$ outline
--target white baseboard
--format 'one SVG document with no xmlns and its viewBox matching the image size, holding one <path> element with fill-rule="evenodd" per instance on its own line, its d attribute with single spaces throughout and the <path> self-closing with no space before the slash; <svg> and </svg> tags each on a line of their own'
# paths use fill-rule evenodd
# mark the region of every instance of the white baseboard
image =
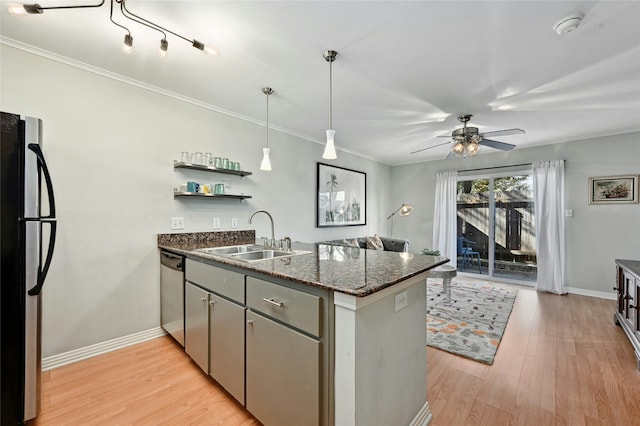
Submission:
<svg viewBox="0 0 640 426">
<path fill-rule="evenodd" d="M 428 426 L 432 419 L 432 414 L 431 414 L 428 401 L 426 401 L 409 425 L 410 426 Z"/>
<path fill-rule="evenodd" d="M 89 358 L 140 343 L 166 335 L 166 332 L 160 327 L 150 329 L 113 339 L 74 350 L 56 355 L 50 356 L 42 359 L 42 370 L 47 371 L 58 367 Z"/>
<path fill-rule="evenodd" d="M 600 291 L 571 287 L 567 287 L 568 293 L 587 296 L 611 300 L 617 300 L 617 293 L 613 291 L 609 292 L 610 291 Z"/>
</svg>

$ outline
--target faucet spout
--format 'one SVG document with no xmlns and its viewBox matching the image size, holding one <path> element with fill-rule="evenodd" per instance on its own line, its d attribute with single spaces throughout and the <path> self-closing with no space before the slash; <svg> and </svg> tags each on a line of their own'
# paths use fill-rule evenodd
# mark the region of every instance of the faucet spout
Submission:
<svg viewBox="0 0 640 426">
<path fill-rule="evenodd" d="M 253 217 L 258 213 L 262 213 L 266 214 L 269 218 L 271 226 L 271 240 L 270 244 L 272 247 L 275 243 L 274 223 L 273 219 L 271 215 L 268 211 L 262 209 L 254 211 L 249 218 L 248 223 L 251 224 L 252 222 Z"/>
</svg>

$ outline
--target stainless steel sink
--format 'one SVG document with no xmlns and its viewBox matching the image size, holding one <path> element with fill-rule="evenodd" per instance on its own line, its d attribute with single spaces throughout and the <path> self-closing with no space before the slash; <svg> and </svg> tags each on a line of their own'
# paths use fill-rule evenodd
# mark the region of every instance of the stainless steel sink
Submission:
<svg viewBox="0 0 640 426">
<path fill-rule="evenodd" d="M 209 254 L 226 255 L 251 252 L 262 250 L 265 248 L 259 245 L 238 245 L 236 246 L 227 246 L 221 247 L 203 248 L 198 250 Z"/>
<path fill-rule="evenodd" d="M 307 254 L 311 254 L 311 251 L 299 250 L 293 250 L 289 251 L 283 250 L 265 249 L 264 246 L 256 245 L 239 245 L 235 246 L 204 248 L 196 250 L 209 254 L 247 262 L 255 262 L 272 259 L 289 257 Z"/>
<path fill-rule="evenodd" d="M 250 261 L 254 261 L 258 260 L 267 259 L 292 255 L 293 253 L 288 252 L 284 251 L 270 250 L 260 250 L 251 252 L 241 253 L 230 255 L 229 257 L 240 260 Z"/>
</svg>

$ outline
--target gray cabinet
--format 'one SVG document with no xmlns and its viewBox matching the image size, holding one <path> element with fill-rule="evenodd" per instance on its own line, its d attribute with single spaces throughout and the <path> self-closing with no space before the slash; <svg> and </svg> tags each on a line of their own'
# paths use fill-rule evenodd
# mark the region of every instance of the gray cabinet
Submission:
<svg viewBox="0 0 640 426">
<path fill-rule="evenodd" d="M 185 289 L 185 351 L 196 363 L 204 372 L 208 373 L 209 351 L 209 293 L 189 282 L 187 282 Z"/>
<path fill-rule="evenodd" d="M 332 300 L 328 290 L 308 289 L 289 283 L 267 281 L 187 258 L 185 270 L 187 285 L 186 289 L 185 346 L 187 354 L 206 372 L 210 375 L 265 426 L 308 425 L 332 425 L 332 414 L 329 395 L 332 385 L 329 324 L 332 317 L 327 308 Z"/>
<path fill-rule="evenodd" d="M 186 352 L 203 370 L 211 376 L 237 400 L 244 405 L 244 360 L 245 336 L 244 275 L 235 272 L 187 259 L 186 264 L 187 293 L 186 298 Z"/>
<path fill-rule="evenodd" d="M 246 407 L 263 425 L 320 425 L 320 342 L 293 329 L 269 319 L 257 313 L 247 311 L 246 349 Z"/>
<path fill-rule="evenodd" d="M 321 391 L 322 387 L 321 374 L 321 298 L 316 295 L 251 277 L 247 277 L 247 307 L 246 350 L 246 408 L 265 425 L 319 425 L 321 420 Z"/>
</svg>

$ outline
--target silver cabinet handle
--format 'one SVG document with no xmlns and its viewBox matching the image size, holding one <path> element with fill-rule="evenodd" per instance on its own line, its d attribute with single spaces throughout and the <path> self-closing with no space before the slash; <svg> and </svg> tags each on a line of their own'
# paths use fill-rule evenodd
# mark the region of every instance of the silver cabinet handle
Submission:
<svg viewBox="0 0 640 426">
<path fill-rule="evenodd" d="M 263 298 L 262 300 L 266 302 L 279 307 L 283 307 L 284 305 L 285 304 L 281 301 L 277 301 L 272 298 L 266 299 L 268 298 Z"/>
<path fill-rule="evenodd" d="M 211 306 L 215 304 L 215 300 L 210 300 L 209 303 L 210 307 Z"/>
<path fill-rule="evenodd" d="M 251 325 L 252 327 L 253 323 L 253 320 L 247 320 L 247 324 Z"/>
<path fill-rule="evenodd" d="M 202 300 L 201 301 L 205 302 L 208 300 L 206 299 L 208 298 L 204 297 L 200 299 Z"/>
</svg>

